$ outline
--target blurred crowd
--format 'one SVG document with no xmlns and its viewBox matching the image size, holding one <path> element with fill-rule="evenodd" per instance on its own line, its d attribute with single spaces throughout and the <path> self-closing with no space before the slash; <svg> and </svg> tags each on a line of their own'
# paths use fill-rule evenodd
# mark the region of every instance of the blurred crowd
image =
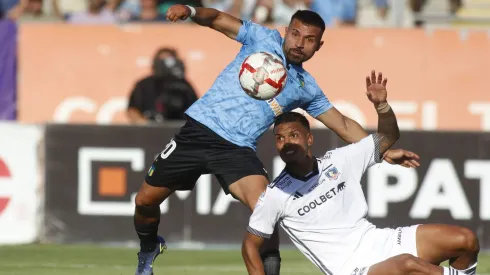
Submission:
<svg viewBox="0 0 490 275">
<path fill-rule="evenodd" d="M 176 3 L 190 5 L 197 7 L 209 7 L 230 13 L 245 20 L 252 20 L 258 23 L 268 23 L 287 24 L 292 14 L 299 9 L 311 9 L 320 14 L 328 26 L 345 25 L 355 25 L 361 0 L 183 0 L 177 1 L 171 0 L 32 0 L 0 0 L 0 12 L 2 16 L 21 23 L 34 21 L 53 22 L 65 22 L 75 24 L 107 24 L 131 22 L 166 22 L 165 13 L 170 6 Z M 390 7 L 391 0 L 362 0 L 375 6 L 379 18 L 385 18 Z M 415 12 L 421 11 L 428 0 L 408 0 L 407 5 Z M 435 0 L 439 1 L 449 1 L 451 6 L 451 12 L 455 12 L 461 5 L 461 0 Z"/>
</svg>

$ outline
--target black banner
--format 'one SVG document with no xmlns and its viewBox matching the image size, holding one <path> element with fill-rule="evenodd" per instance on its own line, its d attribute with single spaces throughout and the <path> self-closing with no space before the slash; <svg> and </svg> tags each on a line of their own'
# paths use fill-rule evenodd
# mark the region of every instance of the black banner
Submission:
<svg viewBox="0 0 490 275">
<path fill-rule="evenodd" d="M 57 242 L 113 242 L 135 241 L 137 237 L 133 228 L 134 197 L 155 156 L 162 151 L 179 128 L 69 125 L 49 125 L 46 130 L 46 194 L 44 239 Z M 418 152 L 421 158 L 421 168 L 411 169 L 385 164 L 375 165 L 363 176 L 362 185 L 369 204 L 369 220 L 380 227 L 391 227 L 425 223 L 446 223 L 467 226 L 478 234 L 482 248 L 490 248 L 490 134 L 480 133 L 440 132 L 404 132 L 396 147 Z M 170 242 L 183 241 L 219 244 L 240 243 L 251 211 L 229 196 L 225 196 L 213 175 L 203 175 L 193 192 L 176 192 L 161 206 L 162 212 L 160 232 Z M 278 175 L 282 169 L 282 163 L 275 151 L 273 134 L 268 132 L 260 139 L 257 153 L 271 176 Z M 312 151 L 317 155 L 322 155 L 328 150 L 344 145 L 330 130 L 312 130 L 316 141 Z M 286 235 L 282 234 L 282 243 L 289 243 Z"/>
</svg>

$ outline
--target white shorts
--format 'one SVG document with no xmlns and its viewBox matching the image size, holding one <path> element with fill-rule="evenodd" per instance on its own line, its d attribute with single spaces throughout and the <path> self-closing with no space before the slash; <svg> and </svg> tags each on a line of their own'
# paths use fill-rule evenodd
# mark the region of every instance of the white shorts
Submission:
<svg viewBox="0 0 490 275">
<path fill-rule="evenodd" d="M 363 237 L 359 245 L 343 267 L 341 273 L 338 275 L 367 275 L 370 266 L 401 254 L 410 254 L 417 257 L 416 236 L 417 225 L 406 227 L 399 227 L 395 229 L 390 228 L 380 229 L 377 228 L 367 231 Z"/>
</svg>

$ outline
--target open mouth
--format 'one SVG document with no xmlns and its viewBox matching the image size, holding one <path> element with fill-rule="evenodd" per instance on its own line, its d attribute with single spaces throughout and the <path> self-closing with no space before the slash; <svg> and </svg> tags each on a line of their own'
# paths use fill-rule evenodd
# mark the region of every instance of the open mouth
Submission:
<svg viewBox="0 0 490 275">
<path fill-rule="evenodd" d="M 286 155 L 291 155 L 295 153 L 295 151 L 293 150 L 288 150 L 283 153 Z"/>
</svg>

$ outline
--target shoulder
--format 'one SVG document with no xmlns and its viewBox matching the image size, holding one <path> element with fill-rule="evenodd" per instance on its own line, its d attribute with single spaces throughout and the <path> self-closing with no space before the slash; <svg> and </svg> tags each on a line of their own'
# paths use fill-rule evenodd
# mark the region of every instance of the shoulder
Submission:
<svg viewBox="0 0 490 275">
<path fill-rule="evenodd" d="M 154 83 L 156 80 L 157 79 L 153 76 L 147 76 L 145 77 L 140 79 L 136 82 L 136 86 L 145 86 L 151 83 Z"/>
<path fill-rule="evenodd" d="M 302 75 L 305 80 L 305 82 L 308 86 L 307 87 L 311 88 L 309 89 L 319 90 L 319 88 L 318 84 L 316 80 L 310 73 L 303 69 L 303 70 L 300 74 Z"/>
<path fill-rule="evenodd" d="M 255 23 L 251 21 L 242 21 L 241 31 L 245 31 L 241 33 L 253 36 L 253 38 L 251 39 L 258 40 L 268 40 L 272 39 L 276 42 L 280 43 L 282 42 L 282 38 L 280 32 L 275 29 L 271 29 L 267 27 L 260 24 Z"/>
<path fill-rule="evenodd" d="M 375 146 L 377 136 L 375 135 L 370 134 L 357 142 L 340 147 L 339 147 L 327 152 L 325 156 L 330 153 L 330 158 L 337 158 L 335 159 L 344 158 L 348 158 L 353 155 L 364 150 L 365 148 L 369 148 L 369 149 Z"/>
</svg>

